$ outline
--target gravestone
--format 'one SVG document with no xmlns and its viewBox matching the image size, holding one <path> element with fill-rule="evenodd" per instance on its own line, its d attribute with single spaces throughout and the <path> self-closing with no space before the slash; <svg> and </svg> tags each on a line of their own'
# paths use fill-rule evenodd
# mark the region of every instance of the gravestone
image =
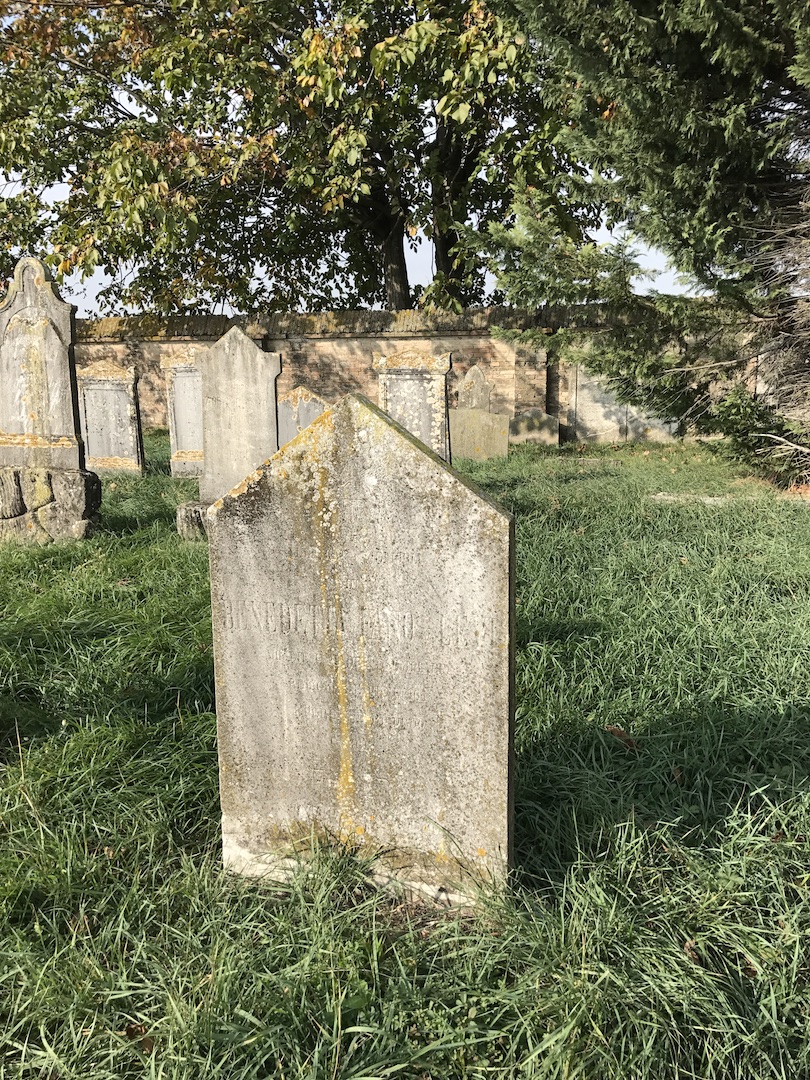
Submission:
<svg viewBox="0 0 810 1080">
<path fill-rule="evenodd" d="M 0 466 L 27 466 L 38 468 L 81 469 L 84 465 L 83 449 L 79 435 L 73 348 L 73 306 L 62 301 L 46 267 L 34 258 L 22 258 L 17 264 L 8 294 L 0 306 Z"/>
<path fill-rule="evenodd" d="M 513 524 L 511 516 L 474 489 L 365 398 L 350 395 L 325 411 L 310 427 L 208 510 L 224 862 L 244 875 L 284 875 L 315 834 L 362 846 L 376 861 L 377 874 L 439 899 L 470 895 L 477 882 L 503 882 L 511 857 L 512 775 Z"/>
<path fill-rule="evenodd" d="M 374 354 L 373 365 L 379 376 L 379 403 L 381 408 L 413 435 L 446 461 L 450 458 L 447 415 L 447 374 L 450 369 L 450 353 L 435 357 L 412 348 L 408 348 L 386 356 Z"/>
<path fill-rule="evenodd" d="M 203 419 L 202 380 L 199 367 L 185 359 L 181 360 L 169 357 L 161 362 L 161 367 L 166 375 L 168 414 L 171 452 L 170 467 L 172 476 L 201 476 L 203 469 Z"/>
<path fill-rule="evenodd" d="M 453 459 L 487 460 L 494 457 L 507 456 L 509 440 L 509 416 L 490 413 L 491 387 L 479 367 L 472 366 L 466 374 L 459 388 L 457 408 L 449 411 L 450 447 Z"/>
<path fill-rule="evenodd" d="M 528 409 L 515 416 L 510 423 L 509 441 L 516 444 L 527 443 L 555 446 L 560 444 L 560 422 L 558 418 L 547 413 L 541 409 Z"/>
<path fill-rule="evenodd" d="M 127 471 L 143 474 L 143 449 L 134 368 L 125 368 L 105 359 L 91 364 L 77 372 L 82 437 L 85 445 L 87 465 L 96 472 Z"/>
<path fill-rule="evenodd" d="M 46 267 L 34 258 L 24 258 L 18 261 L 6 298 L 0 305 L 0 538 L 38 545 L 56 539 L 82 538 L 89 534 L 92 518 L 100 505 L 101 491 L 98 476 L 84 470 L 84 450 L 79 431 L 77 388 L 73 347 L 74 307 L 62 301 Z"/>
<path fill-rule="evenodd" d="M 278 442 L 280 447 L 293 439 L 327 409 L 329 403 L 303 386 L 298 386 L 278 398 Z"/>
<path fill-rule="evenodd" d="M 276 387 L 276 380 L 280 371 L 280 354 L 263 352 L 240 328 L 233 327 L 215 344 L 203 352 L 198 360 L 202 386 L 203 428 L 203 455 L 199 502 L 183 504 L 177 509 L 177 529 L 185 539 L 201 539 L 205 534 L 205 508 L 237 484 L 278 449 Z"/>
<path fill-rule="evenodd" d="M 492 388 L 480 368 L 473 366 L 467 372 L 459 387 L 458 398 L 458 409 L 490 411 Z"/>
</svg>

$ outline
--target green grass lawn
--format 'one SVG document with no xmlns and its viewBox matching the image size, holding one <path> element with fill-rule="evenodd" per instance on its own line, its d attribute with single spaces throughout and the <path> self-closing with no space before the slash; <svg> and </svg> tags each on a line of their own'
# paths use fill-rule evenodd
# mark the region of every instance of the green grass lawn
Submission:
<svg viewBox="0 0 810 1080">
<path fill-rule="evenodd" d="M 514 887 L 472 912 L 447 915 L 410 906 L 371 887 L 352 856 L 324 850 L 284 893 L 221 872 L 206 545 L 186 545 L 173 533 L 174 507 L 193 494 L 194 484 L 169 478 L 165 437 L 150 438 L 146 478 L 106 480 L 101 529 L 90 542 L 37 549 L 0 548 L 0 919 L 0 1079 L 81 1080 L 108 1078 L 482 1078 L 795 1080 L 810 1074 L 810 505 L 788 499 L 696 446 L 541 452 L 528 449 L 466 471 L 517 515 L 518 574 L 517 753 L 517 864 Z"/>
</svg>

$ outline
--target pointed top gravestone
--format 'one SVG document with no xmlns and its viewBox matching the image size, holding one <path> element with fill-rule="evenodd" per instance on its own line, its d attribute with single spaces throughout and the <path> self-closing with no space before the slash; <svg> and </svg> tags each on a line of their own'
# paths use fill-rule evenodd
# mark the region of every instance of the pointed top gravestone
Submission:
<svg viewBox="0 0 810 1080">
<path fill-rule="evenodd" d="M 203 414 L 203 471 L 200 481 L 200 500 L 208 504 L 223 495 L 278 449 L 276 398 L 276 380 L 280 370 L 280 354 L 264 352 L 239 327 L 233 327 L 214 345 L 201 354 L 199 364 L 202 376 Z"/>
<path fill-rule="evenodd" d="M 35 258 L 22 258 L 17 264 L 8 294 L 0 306 L 0 465 L 81 470 L 85 464 L 79 432 L 78 406 L 73 355 L 73 306 L 62 301 L 46 267 Z"/>
<path fill-rule="evenodd" d="M 492 388 L 480 368 L 473 366 L 467 372 L 459 387 L 458 404 L 458 409 L 477 409 L 489 411 Z"/>
<path fill-rule="evenodd" d="M 512 799 L 511 757 L 513 600 L 512 517 L 483 496 L 365 398 L 351 396 L 341 400 L 208 511 L 224 856 L 226 865 L 245 874 L 278 873 L 314 836 L 339 837 L 377 856 L 378 871 L 439 898 L 472 891 L 471 881 L 503 881 L 510 860 Z"/>
</svg>

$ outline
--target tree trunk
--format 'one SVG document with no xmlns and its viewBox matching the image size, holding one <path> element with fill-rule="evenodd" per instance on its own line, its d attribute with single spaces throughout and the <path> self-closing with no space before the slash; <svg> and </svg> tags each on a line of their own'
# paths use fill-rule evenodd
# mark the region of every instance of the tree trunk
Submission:
<svg viewBox="0 0 810 1080">
<path fill-rule="evenodd" d="M 383 243 L 384 274 L 387 309 L 394 311 L 412 307 L 407 267 L 405 258 L 404 223 L 401 218 L 394 218 L 391 229 Z"/>
</svg>

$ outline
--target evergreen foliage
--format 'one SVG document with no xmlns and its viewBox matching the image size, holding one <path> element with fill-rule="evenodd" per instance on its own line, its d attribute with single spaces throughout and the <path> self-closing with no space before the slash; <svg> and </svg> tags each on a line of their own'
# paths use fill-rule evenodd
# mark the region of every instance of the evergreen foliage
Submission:
<svg viewBox="0 0 810 1080">
<path fill-rule="evenodd" d="M 592 5 L 579 0 L 558 4 L 516 1 L 510 6 L 552 54 L 542 93 L 567 119 L 558 139 L 569 156 L 589 162 L 593 170 L 591 189 L 609 224 L 622 224 L 634 236 L 666 252 L 677 269 L 691 276 L 712 293 L 698 299 L 635 294 L 630 280 L 639 270 L 626 243 L 610 246 L 577 243 L 555 232 L 531 184 L 518 191 L 516 223 L 491 229 L 493 262 L 508 296 L 528 306 L 549 301 L 600 303 L 599 328 L 579 326 L 554 337 L 551 355 L 578 361 L 607 376 L 622 398 L 695 430 L 725 432 L 737 450 L 766 460 L 769 471 L 791 475 L 808 467 L 801 424 L 778 412 L 789 367 L 785 354 L 795 342 L 802 259 L 791 237 L 807 208 L 802 203 L 810 171 L 810 42 L 799 5 L 773 0 L 758 4 L 747 0 L 630 0 Z M 757 380 L 769 381 L 771 394 L 757 397 Z M 789 406 L 801 404 L 794 380 Z"/>
</svg>

